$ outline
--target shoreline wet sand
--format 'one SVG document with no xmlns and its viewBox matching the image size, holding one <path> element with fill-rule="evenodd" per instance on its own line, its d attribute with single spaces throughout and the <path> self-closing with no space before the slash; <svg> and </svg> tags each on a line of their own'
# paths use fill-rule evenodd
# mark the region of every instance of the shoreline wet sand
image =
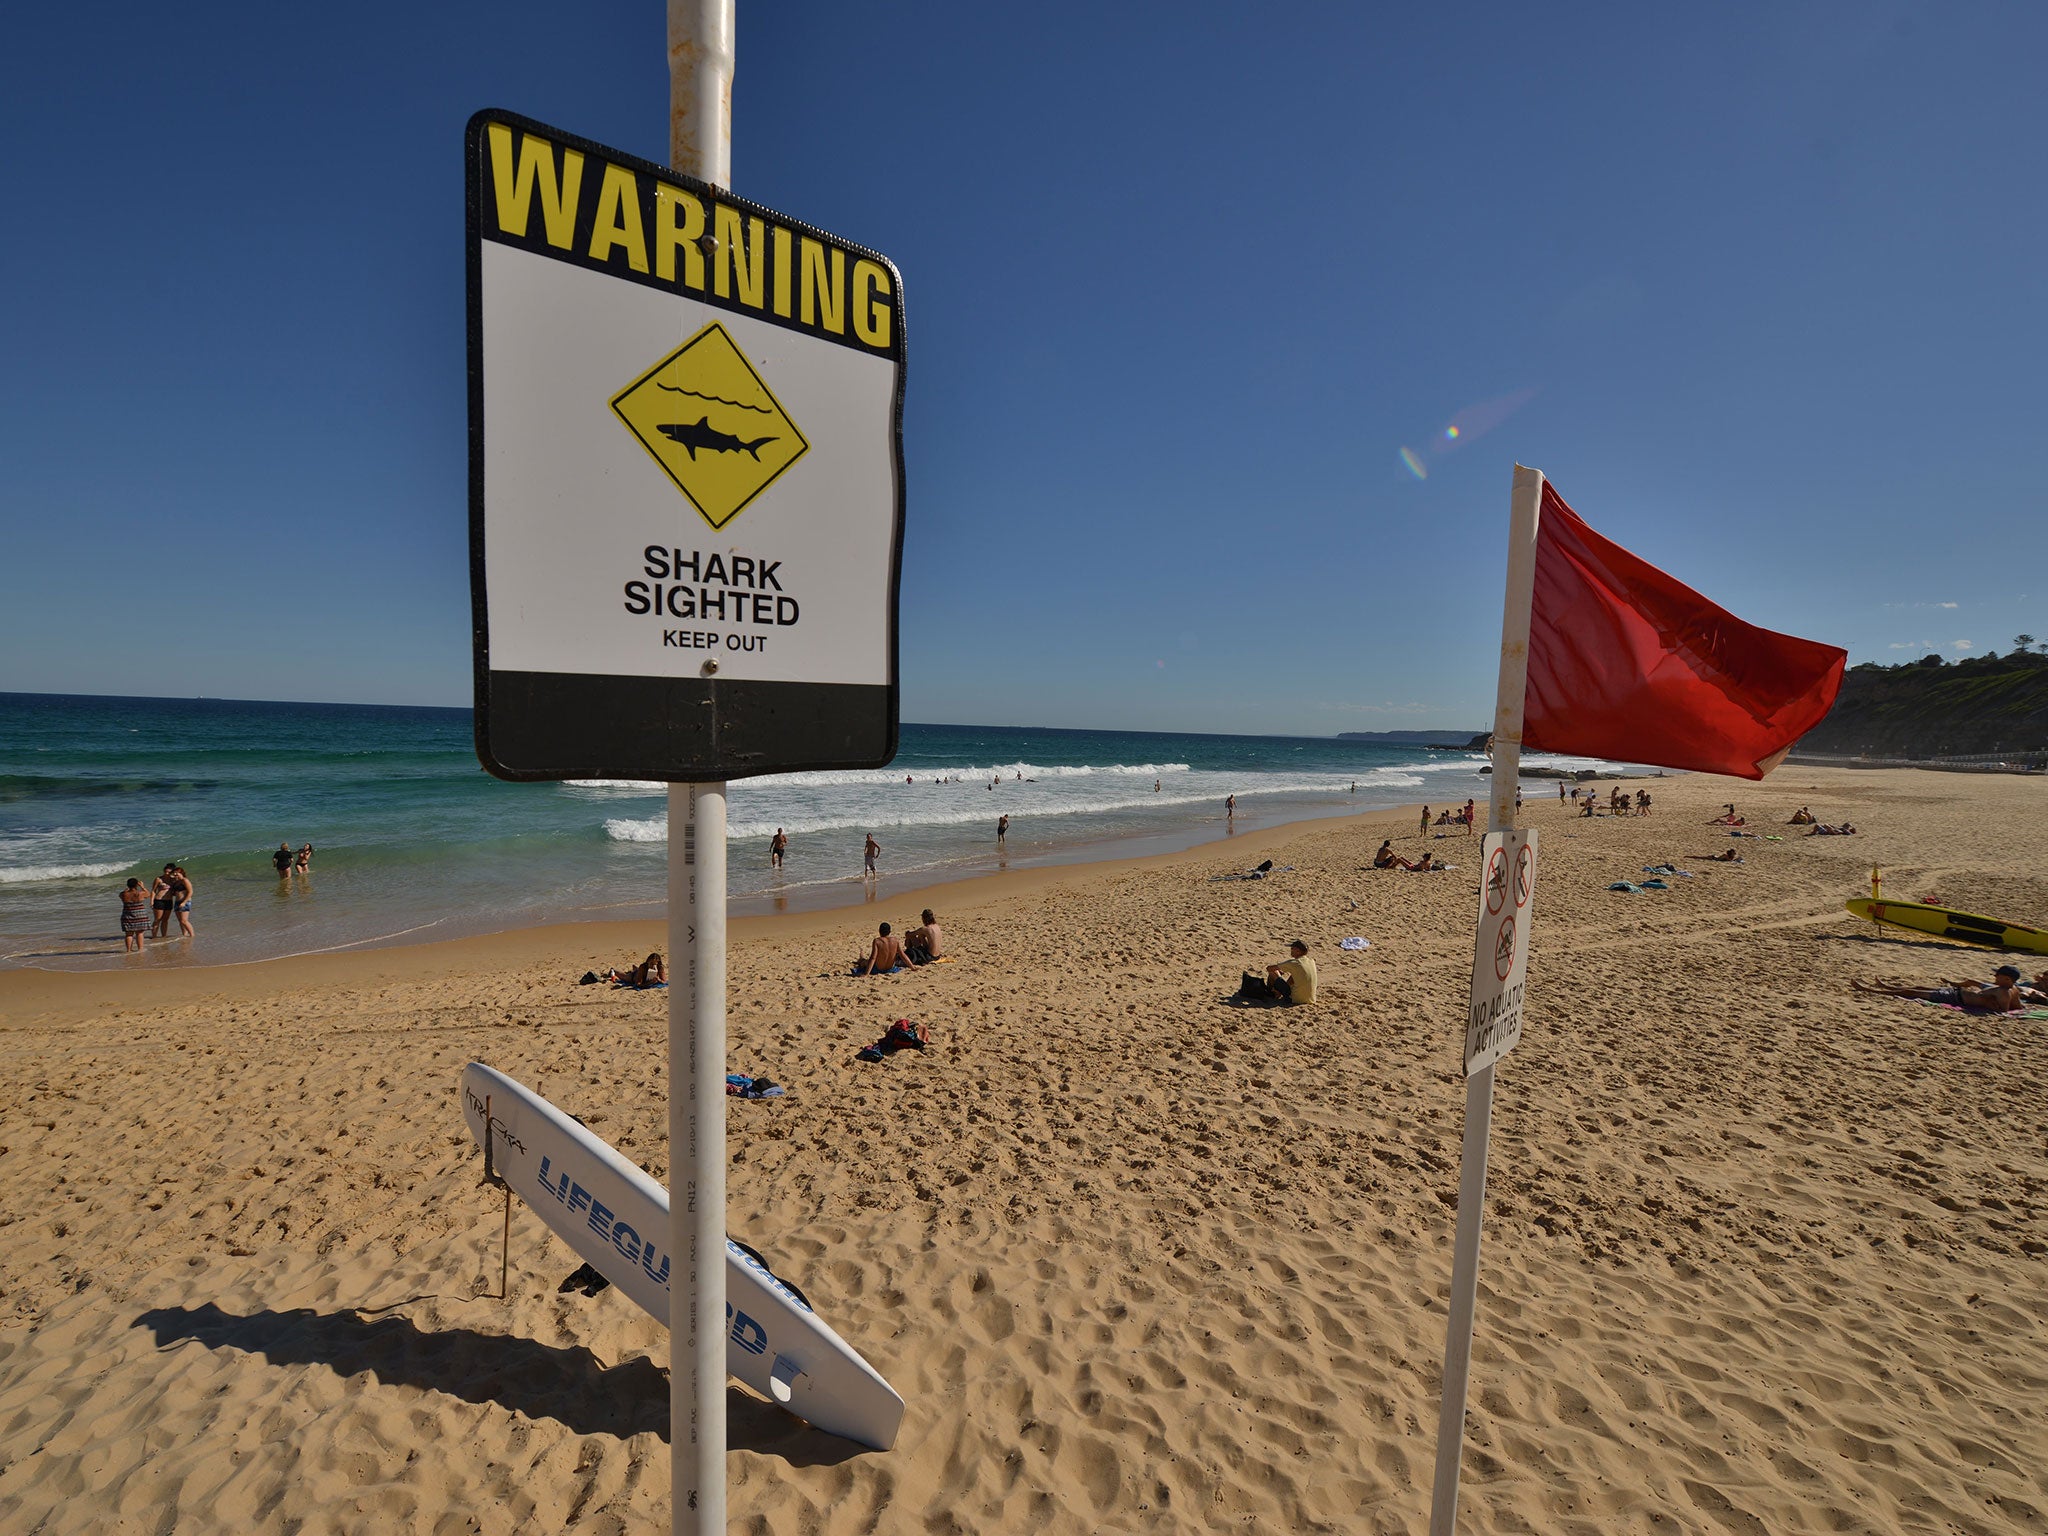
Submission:
<svg viewBox="0 0 2048 1536">
<path fill-rule="evenodd" d="M 730 1064 L 786 1083 L 789 1097 L 729 1107 L 730 1229 L 766 1252 L 907 1398 L 903 1438 L 881 1455 L 815 1433 L 731 1388 L 733 1526 L 764 1531 L 1413 1531 L 1426 1523 L 1463 1099 L 1456 1049 L 1471 961 L 1478 837 L 1430 840 L 1459 869 L 1429 876 L 1364 869 L 1382 834 L 1418 851 L 1411 811 L 1286 826 L 1143 861 L 1036 869 L 819 913 L 733 922 Z M 1532 794 L 1526 819 L 1543 834 L 1526 1036 L 1500 1069 L 1460 1528 L 1477 1532 L 2048 1530 L 2048 1026 L 1852 996 L 1848 978 L 1984 976 L 1993 952 L 1874 932 L 1841 908 L 1882 864 L 1888 890 L 2040 925 L 2048 908 L 2048 793 L 2039 780 L 1788 766 L 1762 786 L 1702 777 L 1662 781 L 1652 818 L 1580 821 Z M 517 1076 L 665 1177 L 665 996 L 574 984 L 661 944 L 661 923 L 564 926 L 430 945 L 174 972 L 1 974 L 0 1523 L 21 1529 L 666 1530 L 666 1333 L 620 1297 L 557 1294 L 574 1256 L 515 1206 L 509 1301 L 495 1300 L 500 1212 L 455 1104 L 455 1073 L 474 1057 Z M 957 961 L 873 981 L 843 974 L 876 919 L 902 920 L 937 907 Z M 1233 1007 L 1236 976 L 1300 934 L 1322 966 L 1322 1000 L 1312 1010 Z M 868 1065 L 852 1055 L 899 1015 L 932 1025 L 934 1049 Z M 1696 875 L 1659 894 L 1605 889 L 1669 858 Z M 1779 842 L 1730 838 L 1703 822 L 1731 798 Z M 1866 834 L 1808 840 L 1782 822 L 1801 803 Z M 1258 882 L 1215 878 L 1268 857 L 1294 868 Z M 1735 845 L 1739 867 L 1689 858 Z"/>
</svg>

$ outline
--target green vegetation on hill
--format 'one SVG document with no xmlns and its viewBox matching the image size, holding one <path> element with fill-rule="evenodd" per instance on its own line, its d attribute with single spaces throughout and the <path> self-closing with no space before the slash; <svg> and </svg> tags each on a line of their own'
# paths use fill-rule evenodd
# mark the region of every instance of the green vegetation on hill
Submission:
<svg viewBox="0 0 2048 1536">
<path fill-rule="evenodd" d="M 1834 709 L 1797 744 L 1801 753 L 1919 757 L 2037 751 L 2048 746 L 2048 653 L 2022 648 L 2002 657 L 1994 653 L 1946 664 L 1938 654 L 1888 668 L 1868 661 L 1848 670 Z"/>
</svg>

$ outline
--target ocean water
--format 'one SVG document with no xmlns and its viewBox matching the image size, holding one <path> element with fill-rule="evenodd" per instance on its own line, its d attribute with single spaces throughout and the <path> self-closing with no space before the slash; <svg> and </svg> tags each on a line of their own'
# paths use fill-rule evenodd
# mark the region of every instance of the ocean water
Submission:
<svg viewBox="0 0 2048 1536">
<path fill-rule="evenodd" d="M 559 920 L 656 917 L 664 912 L 667 824 L 663 786 L 621 780 L 509 785 L 484 774 L 474 756 L 467 709 L 0 694 L 0 965 L 63 968 L 232 962 L 479 933 Z M 1415 802 L 1456 803 L 1485 794 L 1482 756 L 1335 740 L 905 724 L 898 760 L 886 770 L 792 774 L 733 782 L 729 800 L 729 904 L 734 913 L 813 909 L 862 901 L 861 844 L 869 831 L 880 841 L 883 894 L 995 870 L 1159 851 L 1292 821 Z M 152 944 L 141 958 L 122 953 L 116 892 L 130 874 L 147 881 L 170 859 L 194 880 L 194 940 Z M 316 845 L 311 877 L 278 880 L 269 860 L 280 839 Z M 766 845 L 778 826 L 791 838 L 785 870 L 770 870 Z M 996 817 L 1007 812 L 1012 824 L 1004 849 L 995 846 Z"/>
</svg>

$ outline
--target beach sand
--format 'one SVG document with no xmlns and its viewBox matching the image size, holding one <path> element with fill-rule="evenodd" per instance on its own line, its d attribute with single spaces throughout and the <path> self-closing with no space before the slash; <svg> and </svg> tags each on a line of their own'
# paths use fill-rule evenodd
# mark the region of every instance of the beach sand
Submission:
<svg viewBox="0 0 2048 1536">
<path fill-rule="evenodd" d="M 729 1105 L 730 1230 L 764 1250 L 906 1397 L 896 1449 L 864 1452 L 730 1388 L 730 1528 L 754 1533 L 1415 1532 L 1427 1523 L 1464 1098 L 1458 1053 L 1472 958 L 1478 838 L 1432 840 L 1456 871 L 1426 876 L 1364 869 L 1383 832 L 1418 850 L 1412 811 L 1281 829 L 1158 859 L 999 878 L 840 912 L 734 924 L 730 1065 L 787 1083 L 787 1098 Z M 2042 1532 L 2048 1523 L 2048 1026 L 1851 995 L 1848 978 L 1985 976 L 1992 957 L 1916 936 L 1881 937 L 1842 910 L 1880 863 L 1889 892 L 2048 925 L 2048 780 L 1792 767 L 1767 782 L 1661 780 L 1653 818 L 1573 820 L 1539 791 L 1526 818 L 1543 836 L 1525 1036 L 1499 1070 L 1460 1529 L 1487 1532 Z M 474 1057 L 521 1078 L 665 1178 L 665 997 L 574 984 L 662 942 L 650 925 L 555 928 L 453 944 L 168 974 L 0 974 L 0 1521 L 6 1532 L 667 1531 L 666 1333 L 618 1294 L 557 1295 L 576 1258 L 523 1207 L 512 1214 L 510 1301 L 497 1300 L 501 1206 L 461 1119 L 455 1076 Z M 875 981 L 843 974 L 878 917 L 904 924 L 938 906 L 957 962 Z M 1231 1006 L 1237 975 L 1301 935 L 1321 964 L 1323 1000 L 1289 1011 Z M 935 1048 L 869 1065 L 853 1057 L 899 1015 L 929 1022 Z M 1611 894 L 1606 885 L 1669 858 L 1697 873 L 1667 893 Z M 1702 822 L 1729 799 L 1784 842 L 1734 841 Z M 1812 840 L 1779 823 L 1804 802 L 1866 835 Z M 1292 868 L 1261 882 L 1216 880 L 1269 855 Z M 1741 867 L 1697 860 L 1736 845 Z"/>
</svg>

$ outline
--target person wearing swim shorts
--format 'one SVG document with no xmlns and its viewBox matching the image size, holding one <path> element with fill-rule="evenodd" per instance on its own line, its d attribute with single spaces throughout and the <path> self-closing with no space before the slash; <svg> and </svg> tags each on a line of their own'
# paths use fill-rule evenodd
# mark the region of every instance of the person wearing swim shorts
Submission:
<svg viewBox="0 0 2048 1536">
<path fill-rule="evenodd" d="M 189 876 L 181 866 L 174 865 L 170 867 L 171 895 L 174 905 L 174 911 L 183 937 L 195 937 L 191 916 L 194 886 Z"/>
<path fill-rule="evenodd" d="M 272 856 L 272 862 L 280 878 L 288 877 L 292 871 L 294 856 L 287 842 L 281 840 L 278 848 Z"/>
<path fill-rule="evenodd" d="M 1882 983 L 1866 984 L 1852 979 L 1852 988 L 1860 992 L 1945 1004 L 1979 1012 L 2002 1013 L 2015 1011 L 2023 1005 L 2019 991 L 2022 975 L 2017 966 L 2009 964 L 1997 967 L 1993 983 L 1987 986 L 1968 982 L 1952 983 L 1935 987 L 1909 987 Z"/>
<path fill-rule="evenodd" d="M 932 909 L 922 909 L 922 925 L 905 936 L 905 953 L 911 964 L 920 966 L 933 963 L 944 955 L 942 932 Z"/>
<path fill-rule="evenodd" d="M 904 949 L 902 940 L 893 936 L 890 923 L 881 922 L 869 955 L 855 964 L 854 975 L 882 974 L 897 968 L 904 961 Z"/>
<path fill-rule="evenodd" d="M 783 867 L 788 839 L 782 828 L 778 827 L 771 841 L 770 849 L 771 859 L 771 868 L 779 869 Z"/>
<path fill-rule="evenodd" d="M 871 833 L 866 835 L 864 850 L 864 878 L 873 879 L 877 874 L 876 860 L 882 848 Z"/>
</svg>

